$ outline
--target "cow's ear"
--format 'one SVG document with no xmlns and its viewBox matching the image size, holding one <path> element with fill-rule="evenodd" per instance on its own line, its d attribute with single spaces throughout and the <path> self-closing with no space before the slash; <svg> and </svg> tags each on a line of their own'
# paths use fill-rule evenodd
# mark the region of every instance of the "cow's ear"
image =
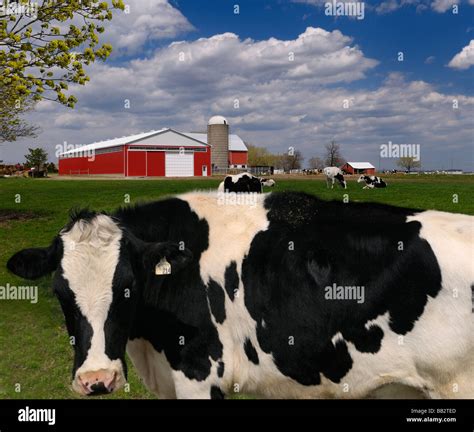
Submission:
<svg viewBox="0 0 474 432">
<path fill-rule="evenodd" d="M 18 252 L 9 259 L 7 263 L 7 268 L 16 275 L 26 279 L 35 279 L 55 271 L 58 266 L 61 259 L 62 251 L 62 244 L 60 239 L 56 237 L 51 245 L 46 248 L 35 248 L 25 249 Z"/>
<path fill-rule="evenodd" d="M 192 252 L 176 243 L 172 242 L 166 242 L 162 243 L 158 243 L 148 244 L 143 255 L 143 262 L 146 272 L 154 272 L 155 275 L 159 276 L 176 273 L 183 269 L 192 262 L 193 258 Z"/>
</svg>

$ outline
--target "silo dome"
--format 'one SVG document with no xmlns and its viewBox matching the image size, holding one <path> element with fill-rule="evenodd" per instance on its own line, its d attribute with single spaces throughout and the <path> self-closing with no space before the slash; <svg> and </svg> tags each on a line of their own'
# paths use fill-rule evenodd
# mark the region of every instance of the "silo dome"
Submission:
<svg viewBox="0 0 474 432">
<path fill-rule="evenodd" d="M 228 122 L 226 118 L 218 115 L 216 116 L 211 117 L 208 123 L 208 125 L 228 125 Z"/>
</svg>

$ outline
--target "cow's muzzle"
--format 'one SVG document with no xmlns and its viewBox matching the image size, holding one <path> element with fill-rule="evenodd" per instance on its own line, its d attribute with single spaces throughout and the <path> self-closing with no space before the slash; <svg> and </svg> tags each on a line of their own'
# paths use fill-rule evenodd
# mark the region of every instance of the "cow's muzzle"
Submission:
<svg viewBox="0 0 474 432">
<path fill-rule="evenodd" d="M 107 394 L 112 392 L 122 387 L 126 381 L 121 371 L 102 369 L 101 370 L 78 373 L 72 383 L 73 390 L 82 395 L 93 396 Z"/>
</svg>

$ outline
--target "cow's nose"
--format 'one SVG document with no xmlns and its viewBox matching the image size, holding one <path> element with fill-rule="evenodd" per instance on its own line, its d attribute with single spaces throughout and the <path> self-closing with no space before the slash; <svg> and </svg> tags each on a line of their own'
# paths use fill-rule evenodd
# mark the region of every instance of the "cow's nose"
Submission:
<svg viewBox="0 0 474 432">
<path fill-rule="evenodd" d="M 90 391 L 89 395 L 100 395 L 109 393 L 109 391 L 103 382 L 98 382 L 93 384 L 90 387 Z"/>
<path fill-rule="evenodd" d="M 86 372 L 78 375 L 78 379 L 84 391 L 88 395 L 96 395 L 111 393 L 114 389 L 116 377 L 116 372 L 112 371 L 104 370 L 97 370 L 99 371 Z"/>
</svg>

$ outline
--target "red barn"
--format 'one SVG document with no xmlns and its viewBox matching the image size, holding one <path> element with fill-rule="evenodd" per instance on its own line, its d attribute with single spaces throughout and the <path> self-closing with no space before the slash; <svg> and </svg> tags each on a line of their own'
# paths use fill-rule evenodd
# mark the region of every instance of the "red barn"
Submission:
<svg viewBox="0 0 474 432">
<path fill-rule="evenodd" d="M 214 147 L 220 150 L 220 154 L 225 156 L 223 160 L 228 160 L 228 167 L 246 168 L 248 151 L 243 141 L 236 135 L 218 133 L 216 138 L 208 140 L 208 135 L 204 133 L 182 133 L 169 128 L 94 143 L 76 148 L 63 153 L 59 157 L 59 175 L 98 174 L 120 175 L 134 177 L 158 176 L 177 177 L 208 176 L 212 174 L 212 151 Z M 216 119 L 226 119 L 216 116 L 211 119 L 214 123 Z M 222 146 L 221 142 L 226 142 L 226 146 Z"/>
<path fill-rule="evenodd" d="M 375 168 L 371 163 L 367 162 L 346 162 L 341 168 L 345 173 L 350 174 L 355 174 L 374 175 L 375 173 Z"/>
<path fill-rule="evenodd" d="M 59 175 L 88 174 L 120 174 L 126 176 L 164 176 L 173 177 L 206 176 L 211 174 L 211 147 L 207 144 L 171 129 L 163 129 L 158 131 L 154 131 L 95 143 L 77 148 L 64 153 L 59 156 Z"/>
</svg>

